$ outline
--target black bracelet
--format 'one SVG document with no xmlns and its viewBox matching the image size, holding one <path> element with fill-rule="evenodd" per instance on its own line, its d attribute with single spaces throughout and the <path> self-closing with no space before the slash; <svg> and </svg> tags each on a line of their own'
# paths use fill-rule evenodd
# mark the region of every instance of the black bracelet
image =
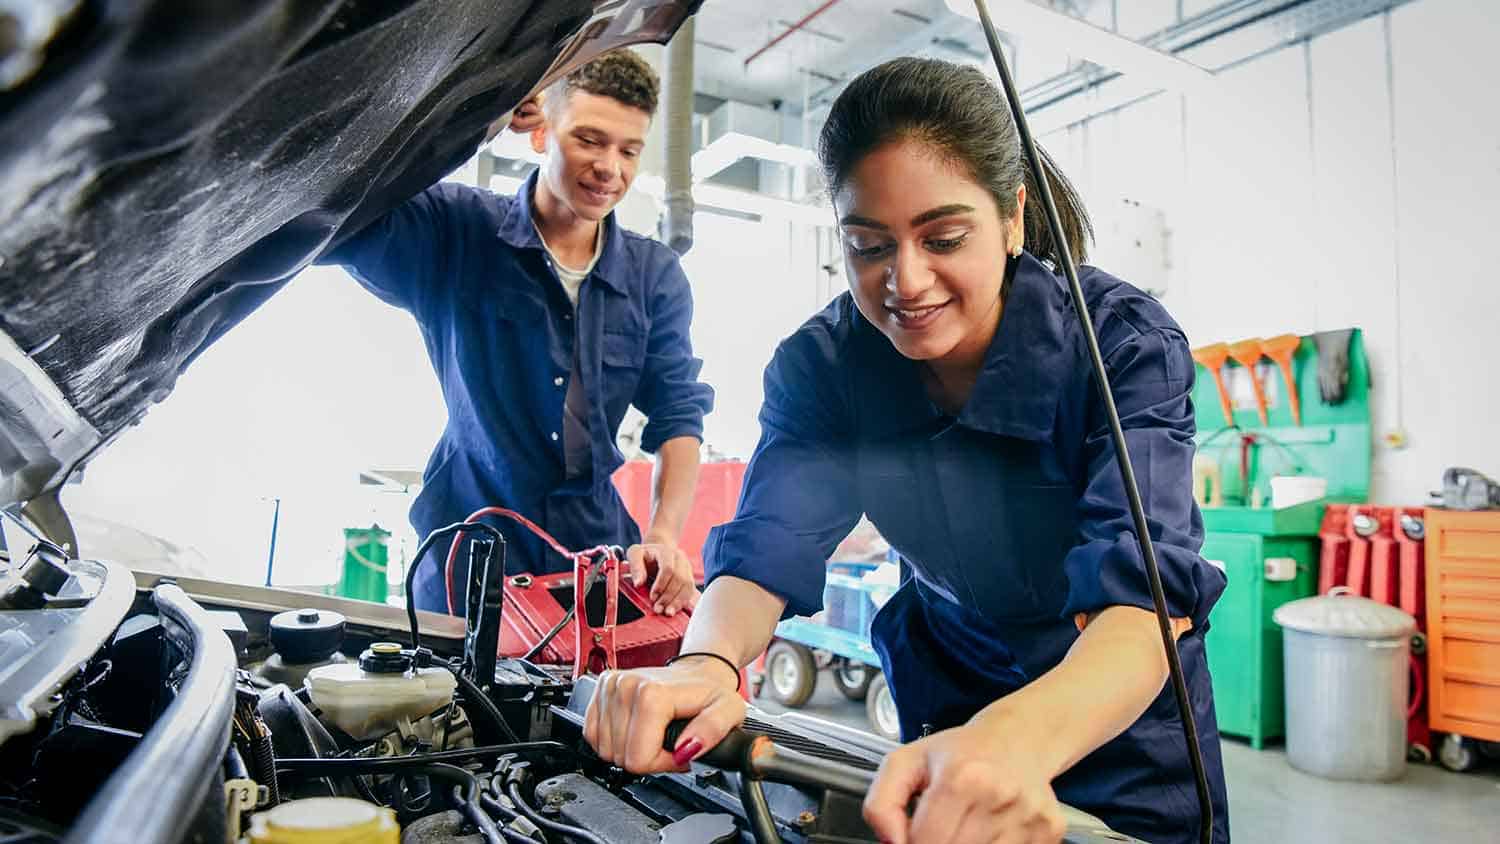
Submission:
<svg viewBox="0 0 1500 844">
<path fill-rule="evenodd" d="M 722 662 L 731 669 L 736 678 L 736 692 L 740 692 L 742 685 L 742 679 L 741 670 L 735 666 L 731 660 L 719 654 L 710 652 L 688 652 L 682 653 L 667 660 L 664 666 L 670 666 L 682 659 L 695 656 L 716 659 Z"/>
</svg>

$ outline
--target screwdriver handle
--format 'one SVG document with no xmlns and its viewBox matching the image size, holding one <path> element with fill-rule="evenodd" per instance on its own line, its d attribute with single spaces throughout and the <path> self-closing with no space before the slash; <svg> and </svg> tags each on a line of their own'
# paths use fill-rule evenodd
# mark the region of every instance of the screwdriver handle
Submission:
<svg viewBox="0 0 1500 844">
<path fill-rule="evenodd" d="M 697 760 L 714 767 L 735 772 L 744 772 L 749 762 L 751 749 L 756 737 L 740 728 L 736 727 L 729 732 L 725 739 L 702 755 Z M 663 746 L 669 752 L 673 752 L 689 722 L 685 720 L 678 720 L 670 723 L 666 731 Z"/>
</svg>

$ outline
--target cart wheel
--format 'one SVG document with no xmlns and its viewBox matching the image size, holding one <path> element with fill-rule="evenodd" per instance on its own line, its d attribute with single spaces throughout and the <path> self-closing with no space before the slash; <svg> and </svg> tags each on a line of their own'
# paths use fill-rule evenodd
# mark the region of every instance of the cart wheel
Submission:
<svg viewBox="0 0 1500 844">
<path fill-rule="evenodd" d="M 843 696 L 852 701 L 862 701 L 866 699 L 869 688 L 874 678 L 876 671 L 866 664 L 845 658 L 839 658 L 832 667 L 832 676 L 836 687 Z"/>
<path fill-rule="evenodd" d="M 766 685 L 775 701 L 784 706 L 796 708 L 805 704 L 814 692 L 817 677 L 814 659 L 809 649 L 797 643 L 778 640 L 768 649 L 766 664 Z"/>
<path fill-rule="evenodd" d="M 1423 764 L 1429 764 L 1432 760 L 1432 754 L 1430 748 L 1424 745 L 1416 743 L 1410 743 L 1408 750 L 1408 761 L 1412 763 Z"/>
<path fill-rule="evenodd" d="M 1439 749 L 1439 760 L 1443 767 L 1451 771 L 1461 773 L 1472 770 L 1478 762 L 1478 756 L 1474 741 L 1456 734 L 1446 734 L 1443 739 Z"/>
<path fill-rule="evenodd" d="M 876 734 L 893 741 L 900 741 L 900 728 L 898 712 L 883 674 L 876 673 L 869 685 L 866 701 L 867 717 L 872 728 Z"/>
</svg>

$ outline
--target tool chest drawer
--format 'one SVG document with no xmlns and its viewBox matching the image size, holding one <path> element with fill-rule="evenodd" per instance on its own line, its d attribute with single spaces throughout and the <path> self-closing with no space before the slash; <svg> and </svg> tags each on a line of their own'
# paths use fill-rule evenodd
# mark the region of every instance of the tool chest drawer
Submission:
<svg viewBox="0 0 1500 844">
<path fill-rule="evenodd" d="M 1432 509 L 1426 513 L 1427 604 L 1430 702 L 1431 729 L 1492 741 L 1500 741 L 1500 512 L 1459 512 Z"/>
</svg>

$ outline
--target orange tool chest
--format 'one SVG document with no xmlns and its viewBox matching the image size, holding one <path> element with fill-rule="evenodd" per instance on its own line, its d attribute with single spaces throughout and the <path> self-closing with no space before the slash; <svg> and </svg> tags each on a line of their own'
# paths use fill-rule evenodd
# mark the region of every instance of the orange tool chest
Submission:
<svg viewBox="0 0 1500 844">
<path fill-rule="evenodd" d="M 1429 677 L 1429 725 L 1434 730 L 1487 741 L 1500 741 L 1500 512 L 1463 512 L 1429 509 L 1426 514 L 1427 624 Z"/>
</svg>

